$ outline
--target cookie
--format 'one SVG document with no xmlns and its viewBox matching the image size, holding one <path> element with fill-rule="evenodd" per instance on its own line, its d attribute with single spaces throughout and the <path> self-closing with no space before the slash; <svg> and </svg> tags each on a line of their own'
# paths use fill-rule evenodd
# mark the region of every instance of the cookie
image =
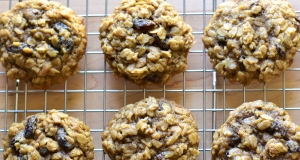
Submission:
<svg viewBox="0 0 300 160">
<path fill-rule="evenodd" d="M 205 29 L 202 39 L 213 66 L 218 73 L 227 78 L 232 82 L 238 82 L 244 85 L 250 85 L 254 80 L 262 83 L 269 82 L 276 77 L 280 76 L 293 62 L 293 58 L 300 46 L 300 17 L 296 15 L 289 2 L 285 0 L 233 0 L 233 1 L 221 3 L 218 7 L 214 15 L 209 24 Z"/>
<path fill-rule="evenodd" d="M 90 130 L 88 126 L 84 125 L 84 123 L 75 118 L 71 117 L 66 114 L 59 112 L 55 110 L 51 110 L 48 114 L 40 113 L 30 116 L 25 120 L 20 123 L 13 123 L 9 129 L 4 140 L 4 159 L 9 160 L 29 159 L 35 160 L 50 159 L 79 160 L 94 160 L 94 146 L 92 142 L 92 138 L 90 134 Z"/>
<path fill-rule="evenodd" d="M 113 13 L 103 20 L 99 28 L 101 45 L 106 60 L 116 77 L 123 77 L 132 82 L 143 87 L 149 84 L 154 84 L 165 83 L 174 75 L 185 71 L 187 64 L 187 57 L 189 50 L 194 44 L 194 38 L 191 27 L 184 22 L 172 5 L 162 0 L 122 0 L 120 5 L 116 7 Z"/>
<path fill-rule="evenodd" d="M 299 146 L 300 142 L 300 127 L 293 123 L 291 118 L 286 111 L 279 108 L 273 103 L 269 102 L 265 103 L 260 100 L 252 102 L 245 103 L 231 112 L 226 122 L 222 125 L 220 129 L 217 129 L 213 136 L 212 151 L 212 159 L 215 160 L 233 159 L 238 160 L 244 159 L 242 160 L 278 159 L 291 160 L 300 158 L 300 150 Z"/>
<path fill-rule="evenodd" d="M 52 85 L 64 82 L 68 77 L 76 73 L 78 69 L 78 61 L 84 56 L 87 41 L 87 37 L 82 18 L 75 15 L 74 11 L 56 2 L 49 2 L 45 0 L 31 0 L 23 2 L 17 3 L 12 9 L 0 15 L 0 60 L 6 69 L 7 75 L 10 79 L 19 79 L 31 83 L 34 88 L 46 89 L 52 86 Z"/>
<path fill-rule="evenodd" d="M 129 159 L 134 160 L 169 160 L 173 159 L 180 160 L 195 160 L 198 154 L 199 154 L 198 147 L 200 140 L 198 133 L 197 125 L 190 111 L 174 102 L 163 99 L 157 99 L 150 97 L 133 104 L 130 104 L 120 109 L 120 110 L 108 124 L 102 135 L 102 144 L 104 152 L 113 160 Z"/>
</svg>

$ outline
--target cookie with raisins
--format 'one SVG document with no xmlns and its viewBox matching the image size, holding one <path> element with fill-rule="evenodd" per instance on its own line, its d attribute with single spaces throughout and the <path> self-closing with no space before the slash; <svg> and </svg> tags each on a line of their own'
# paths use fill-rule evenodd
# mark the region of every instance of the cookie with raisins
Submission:
<svg viewBox="0 0 300 160">
<path fill-rule="evenodd" d="M 13 123 L 9 129 L 4 140 L 4 160 L 27 159 L 34 159 L 38 160 L 45 159 L 75 159 L 94 160 L 94 146 L 92 142 L 92 138 L 90 134 L 90 130 L 88 126 L 84 125 L 84 123 L 75 118 L 71 117 L 66 114 L 59 112 L 55 110 L 51 110 L 48 114 L 40 113 L 30 116 L 25 120 L 20 123 Z"/>
<path fill-rule="evenodd" d="M 295 160 L 300 158 L 300 147 L 299 149 L 300 141 L 300 127 L 293 123 L 291 118 L 286 111 L 277 107 L 274 103 L 268 102 L 264 103 L 263 101 L 259 100 L 257 101 L 245 103 L 240 106 L 230 113 L 229 117 L 219 130 L 218 128 L 213 136 L 212 151 L 212 160 L 237 159 L 250 159 L 254 160 L 267 159 L 276 159 Z"/>
<path fill-rule="evenodd" d="M 154 84 L 165 83 L 176 74 L 184 72 L 187 66 L 187 57 L 189 50 L 194 44 L 194 38 L 191 27 L 184 22 L 172 5 L 162 0 L 153 0 L 149 1 L 143 0 L 122 0 L 120 5 L 116 7 L 113 13 L 103 20 L 99 28 L 101 44 L 102 49 L 105 55 L 106 60 L 110 66 L 116 77 L 122 77 L 140 86 L 144 87 L 149 84 Z"/>
<path fill-rule="evenodd" d="M 232 0 L 232 1 L 221 3 L 218 7 L 213 17 L 208 25 L 205 29 L 202 39 L 213 66 L 216 71 L 223 76 L 229 79 L 230 82 L 238 82 L 244 85 L 248 85 L 257 80 L 262 83 L 269 82 L 276 77 L 280 76 L 293 62 L 293 59 L 300 45 L 300 18 L 295 12 L 288 1 L 284 0 Z"/>
<path fill-rule="evenodd" d="M 102 144 L 104 152 L 113 160 L 129 159 L 140 160 L 169 160 L 173 159 L 180 160 L 196 160 L 199 153 L 198 148 L 200 140 L 198 133 L 198 128 L 193 116 L 189 110 L 179 105 L 172 101 L 168 101 L 164 99 L 156 99 L 153 97 L 149 97 L 134 104 L 130 104 L 120 109 L 120 110 L 108 124 L 102 135 Z"/>
<path fill-rule="evenodd" d="M 84 56 L 87 41 L 87 37 L 82 17 L 78 17 L 74 12 L 74 11 L 56 2 L 51 2 L 44 0 L 30 0 L 23 2 L 17 3 L 12 9 L 0 15 L 0 60 L 6 69 L 7 75 L 10 79 L 18 79 L 30 82 L 34 88 L 46 89 L 52 86 L 52 85 L 62 83 L 70 76 L 78 72 L 78 61 Z"/>
</svg>

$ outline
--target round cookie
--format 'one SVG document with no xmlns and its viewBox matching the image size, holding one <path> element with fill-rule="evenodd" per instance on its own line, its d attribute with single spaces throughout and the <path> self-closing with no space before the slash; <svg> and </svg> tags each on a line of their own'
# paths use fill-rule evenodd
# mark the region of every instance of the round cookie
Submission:
<svg viewBox="0 0 300 160">
<path fill-rule="evenodd" d="M 105 58 L 116 77 L 123 77 L 132 82 L 144 87 L 148 84 L 166 83 L 173 75 L 186 71 L 187 63 L 187 57 L 189 50 L 194 44 L 194 38 L 191 27 L 185 23 L 175 10 L 172 5 L 162 0 L 122 0 L 121 4 L 116 8 L 112 14 L 103 20 L 99 28 L 101 44 L 102 49 L 105 55 Z"/>
<path fill-rule="evenodd" d="M 287 160 L 298 159 L 300 158 L 300 150 L 299 146 L 300 142 L 300 127 L 293 123 L 291 118 L 286 111 L 279 108 L 273 103 L 269 102 L 265 103 L 260 100 L 252 102 L 245 103 L 231 112 L 227 120 L 213 135 L 212 152 L 212 159 L 217 160 L 230 159 L 228 160 L 239 159 L 247 160 L 274 159 L 283 159 Z"/>
<path fill-rule="evenodd" d="M 45 0 L 31 0 L 23 2 L 17 3 L 12 9 L 0 15 L 0 54 L 2 65 L 6 68 L 7 76 L 12 79 L 19 79 L 31 83 L 34 88 L 46 89 L 52 86 L 52 85 L 64 82 L 68 77 L 76 73 L 78 69 L 78 61 L 84 56 L 87 41 L 87 37 L 82 18 L 75 15 L 74 11 L 56 2 L 49 2 Z"/>
<path fill-rule="evenodd" d="M 92 142 L 92 138 L 90 134 L 90 130 L 88 126 L 84 125 L 84 123 L 75 118 L 71 117 L 66 114 L 59 112 L 55 110 L 51 110 L 48 114 L 41 113 L 27 117 L 27 120 L 22 121 L 22 123 L 13 123 L 9 129 L 4 140 L 4 159 L 6 160 L 33 159 L 37 160 L 46 159 L 61 159 L 68 160 L 72 159 L 89 160 L 94 160 L 94 146 Z"/>
<path fill-rule="evenodd" d="M 162 160 L 164 159 L 169 160 L 173 159 L 182 160 L 195 160 L 199 153 L 198 148 L 200 140 L 198 133 L 197 125 L 190 111 L 174 102 L 163 99 L 158 100 L 152 97 L 149 97 L 134 104 L 130 104 L 120 109 L 120 110 L 108 124 L 102 135 L 102 144 L 104 152 L 113 160 L 129 159 L 144 160 Z"/>
<path fill-rule="evenodd" d="M 213 66 L 218 73 L 227 78 L 232 82 L 238 82 L 244 85 L 248 85 L 254 81 L 264 82 L 268 82 L 279 76 L 292 64 L 294 56 L 300 46 L 300 18 L 291 7 L 290 3 L 285 0 L 234 0 L 229 2 L 221 3 L 218 7 L 214 15 L 209 24 L 205 29 L 202 39 Z"/>
</svg>

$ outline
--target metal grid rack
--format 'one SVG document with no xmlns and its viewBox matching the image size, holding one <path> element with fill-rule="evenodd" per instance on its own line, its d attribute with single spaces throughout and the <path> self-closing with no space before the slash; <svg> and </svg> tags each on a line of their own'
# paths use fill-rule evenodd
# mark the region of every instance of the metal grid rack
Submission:
<svg viewBox="0 0 300 160">
<path fill-rule="evenodd" d="M 191 110 L 198 124 L 201 141 L 199 146 L 200 154 L 198 159 L 211 159 L 210 149 L 213 132 L 222 125 L 228 116 L 228 113 L 243 102 L 259 99 L 273 102 L 287 110 L 294 120 L 294 122 L 299 124 L 297 117 L 300 112 L 300 100 L 296 97 L 299 95 L 300 85 L 298 85 L 300 65 L 296 63 L 300 58 L 297 54 L 293 65 L 280 77 L 267 84 L 255 84 L 245 87 L 238 84 L 231 84 L 226 80 L 216 74 L 210 64 L 202 44 L 201 37 L 204 28 L 208 23 L 212 16 L 214 11 L 219 3 L 224 2 L 224 0 L 166 0 L 170 3 L 179 11 L 184 20 L 192 26 L 194 35 L 197 42 L 190 52 L 188 59 L 188 68 L 185 72 L 174 77 L 165 85 L 155 85 L 142 89 L 131 83 L 124 80 L 115 80 L 108 66 L 105 62 L 98 38 L 98 28 L 102 19 L 111 13 L 116 5 L 122 0 L 55 0 L 71 8 L 79 15 L 85 17 L 85 22 L 88 34 L 88 45 L 85 57 L 81 60 L 80 69 L 77 75 L 72 76 L 63 84 L 54 86 L 48 90 L 35 90 L 28 84 L 18 81 L 13 81 L 6 78 L 5 71 L 1 65 L 0 70 L 0 116 L 3 120 L 0 123 L 0 136 L 3 139 L 11 123 L 22 121 L 26 116 L 40 112 L 45 112 L 50 109 L 56 109 L 78 118 L 86 123 L 91 129 L 91 133 L 94 139 L 96 160 L 105 159 L 110 159 L 103 152 L 101 145 L 101 136 L 106 124 L 118 110 L 121 107 L 127 104 L 136 102 L 150 95 L 159 98 L 163 97 L 183 105 Z M 16 0 L 0 0 L 0 11 L 3 12 L 7 10 L 17 2 Z M 296 11 L 300 16 L 300 9 L 297 0 L 289 0 Z M 3 146 L 0 146 L 0 155 L 2 158 L 3 150 Z"/>
</svg>

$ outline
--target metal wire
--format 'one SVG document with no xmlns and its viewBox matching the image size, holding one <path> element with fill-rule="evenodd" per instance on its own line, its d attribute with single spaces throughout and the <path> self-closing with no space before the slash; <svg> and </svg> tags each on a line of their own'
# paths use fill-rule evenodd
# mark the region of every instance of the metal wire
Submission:
<svg viewBox="0 0 300 160">
<path fill-rule="evenodd" d="M 11 81 L 6 77 L 0 79 L 6 85 L 2 89 L 0 86 L 0 96 L 3 95 L 4 103 L 0 104 L 0 114 L 4 116 L 4 120 L 3 129 L 0 125 L 0 131 L 4 137 L 12 121 L 7 120 L 13 115 L 13 122 L 19 122 L 27 117 L 28 114 L 34 114 L 40 112 L 46 112 L 52 106 L 53 102 L 49 100 L 52 94 L 63 94 L 63 99 L 61 102 L 61 107 L 55 106 L 58 110 L 69 114 L 82 115 L 82 120 L 87 124 L 93 117 L 87 116 L 91 114 L 97 114 L 97 119 L 100 123 L 99 126 L 92 124 L 91 131 L 95 137 L 93 137 L 95 141 L 101 142 L 100 137 L 106 125 L 112 114 L 118 112 L 118 108 L 111 108 L 108 98 L 110 98 L 114 95 L 122 94 L 123 99 L 122 106 L 131 103 L 130 96 L 135 95 L 141 95 L 141 98 L 146 98 L 146 96 L 160 93 L 163 98 L 169 97 L 178 93 L 182 94 L 182 104 L 191 110 L 196 117 L 199 128 L 198 130 L 201 137 L 201 143 L 199 146 L 200 155 L 197 159 L 211 159 L 210 148 L 211 138 L 215 130 L 221 126 L 225 121 L 230 111 L 239 106 L 231 101 L 237 99 L 233 96 L 240 96 L 239 104 L 248 101 L 253 93 L 262 93 L 261 99 L 267 102 L 270 94 L 282 92 L 282 108 L 289 111 L 300 111 L 300 106 L 294 106 L 287 102 L 289 98 L 287 92 L 293 92 L 300 91 L 299 87 L 291 87 L 286 85 L 286 73 L 282 74 L 282 83 L 281 88 L 271 84 L 266 84 L 254 87 L 244 87 L 238 84 L 232 85 L 226 79 L 220 78 L 207 62 L 208 58 L 203 47 L 196 47 L 196 49 L 192 49 L 189 56 L 192 54 L 198 58 L 201 65 L 201 67 L 192 66 L 182 74 L 181 87 L 169 85 L 162 85 L 161 87 L 147 88 L 133 88 L 130 83 L 124 80 L 123 88 L 111 88 L 108 78 L 113 74 L 103 59 L 103 68 L 98 66 L 98 69 L 89 69 L 88 59 L 92 56 L 104 57 L 102 50 L 94 50 L 87 48 L 86 54 L 83 60 L 83 69 L 78 71 L 78 74 L 83 76 L 83 89 L 70 89 L 70 85 L 69 80 L 64 83 L 63 89 L 37 90 L 28 87 L 27 83 L 16 81 L 16 85 L 11 85 Z M 208 21 L 214 13 L 217 5 L 224 1 L 212 0 L 212 2 L 205 0 L 181 0 L 182 8 L 180 14 L 186 22 L 192 17 L 197 17 L 202 26 L 206 26 Z M 103 0 L 104 12 L 94 13 L 89 12 L 90 6 L 94 6 L 95 1 L 85 0 L 85 11 L 78 15 L 85 18 L 86 29 L 89 37 L 94 37 L 100 34 L 96 31 L 91 31 L 89 27 L 93 25 L 88 22 L 93 18 L 103 18 L 109 15 L 114 6 L 108 5 L 115 1 Z M 72 94 L 83 94 L 83 104 L 82 108 L 72 108 L 68 102 Z M 103 97 L 97 97 L 103 101 L 99 106 L 91 109 L 87 107 L 89 94 L 99 94 Z M 29 109 L 28 102 L 36 100 L 31 97 L 35 95 L 43 95 L 43 107 L 39 109 Z M 102 76 L 96 80 L 103 81 L 102 88 L 88 88 L 88 76 Z M 104 153 L 101 145 L 96 145 L 95 152 L 97 156 L 95 159 L 109 159 Z M 198 80 L 198 87 L 189 86 L 189 75 L 201 77 L 202 81 Z M 203 29 L 194 29 L 193 34 L 196 37 L 200 37 L 203 33 Z M 300 68 L 288 68 L 286 72 L 300 72 Z M 195 11 L 191 11 L 187 4 L 195 2 Z M 16 1 L 11 0 L 7 0 L 9 10 Z M 69 0 L 65 0 L 65 4 L 72 7 L 74 2 Z M 201 46 L 202 41 L 198 38 L 195 46 Z M 195 94 L 200 96 L 190 98 L 190 94 Z M 13 97 L 15 101 L 11 104 L 10 97 Z M 0 145 L 0 154 L 4 152 Z M 0 76 L 5 74 L 5 72 L 0 72 Z M 300 11 L 295 11 L 299 15 Z M 212 79 L 207 79 L 207 77 L 212 77 Z M 118 83 L 123 83 L 120 79 Z M 169 0 L 170 4 L 174 2 Z M 19 97 L 24 96 L 24 98 Z"/>
<path fill-rule="evenodd" d="M 203 134 L 202 134 L 203 136 L 202 141 L 204 140 L 202 147 L 204 150 L 202 152 L 203 159 L 206 159 L 206 142 L 205 144 L 206 138 L 206 134 L 207 130 L 206 125 L 206 115 L 207 117 L 206 112 L 206 78 L 203 78 L 203 109 L 204 109 L 203 112 Z M 203 3 L 203 13 L 204 11 L 203 18 L 203 26 L 206 26 L 206 1 L 204 0 Z M 203 77 L 206 77 L 206 58 L 205 54 L 206 52 L 204 49 L 203 55 L 204 53 L 203 60 L 203 69 L 204 69 L 203 73 Z"/>
</svg>

